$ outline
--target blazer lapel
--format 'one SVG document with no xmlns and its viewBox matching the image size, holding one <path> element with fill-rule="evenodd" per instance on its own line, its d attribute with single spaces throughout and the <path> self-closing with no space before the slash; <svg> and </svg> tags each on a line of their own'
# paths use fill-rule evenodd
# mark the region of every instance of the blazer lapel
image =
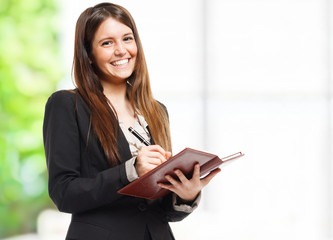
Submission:
<svg viewBox="0 0 333 240">
<path fill-rule="evenodd" d="M 133 157 L 132 156 L 129 146 L 129 145 L 126 139 L 124 134 L 121 129 L 119 125 L 118 127 L 117 142 L 117 146 L 119 154 L 120 154 L 121 162 L 124 162 L 129 159 Z"/>
<path fill-rule="evenodd" d="M 147 131 L 148 130 L 150 138 L 150 144 L 153 145 L 155 144 L 153 138 L 152 138 L 150 130 L 148 124 L 146 127 Z"/>
</svg>

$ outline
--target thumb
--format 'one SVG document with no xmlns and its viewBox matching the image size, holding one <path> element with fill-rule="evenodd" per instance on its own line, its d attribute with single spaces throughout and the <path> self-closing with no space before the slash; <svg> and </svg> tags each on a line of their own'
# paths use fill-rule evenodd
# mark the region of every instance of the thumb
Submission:
<svg viewBox="0 0 333 240">
<path fill-rule="evenodd" d="M 204 187 L 205 186 L 213 179 L 211 178 L 215 177 L 221 170 L 222 169 L 218 168 L 216 169 L 211 172 L 201 180 L 201 181 Z"/>
<path fill-rule="evenodd" d="M 171 152 L 166 151 L 165 154 L 165 158 L 168 160 L 171 156 L 172 155 Z"/>
</svg>

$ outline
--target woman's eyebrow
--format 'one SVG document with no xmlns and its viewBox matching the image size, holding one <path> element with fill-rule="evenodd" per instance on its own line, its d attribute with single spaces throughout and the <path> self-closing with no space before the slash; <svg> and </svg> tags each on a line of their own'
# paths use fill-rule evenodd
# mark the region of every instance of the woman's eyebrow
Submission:
<svg viewBox="0 0 333 240">
<path fill-rule="evenodd" d="M 99 43 L 105 41 L 105 40 L 114 39 L 114 37 L 108 36 L 109 37 L 104 37 L 100 40 L 98 41 Z M 129 33 L 125 33 L 122 37 L 124 37 L 130 35 L 135 35 L 131 32 L 127 32 Z"/>
</svg>

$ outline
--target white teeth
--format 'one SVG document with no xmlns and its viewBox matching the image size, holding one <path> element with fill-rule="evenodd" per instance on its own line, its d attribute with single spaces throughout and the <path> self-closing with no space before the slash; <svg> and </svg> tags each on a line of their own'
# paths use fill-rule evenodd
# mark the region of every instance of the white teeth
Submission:
<svg viewBox="0 0 333 240">
<path fill-rule="evenodd" d="M 128 63 L 128 59 L 122 59 L 124 60 L 117 61 L 112 63 L 112 65 L 117 66 L 123 65 L 127 63 Z"/>
</svg>

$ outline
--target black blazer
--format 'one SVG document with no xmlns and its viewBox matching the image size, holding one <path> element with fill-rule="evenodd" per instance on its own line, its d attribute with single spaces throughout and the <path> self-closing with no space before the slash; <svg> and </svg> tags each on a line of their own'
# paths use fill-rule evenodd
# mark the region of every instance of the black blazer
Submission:
<svg viewBox="0 0 333 240">
<path fill-rule="evenodd" d="M 46 105 L 44 118 L 43 133 L 45 151 L 49 176 L 49 195 L 59 210 L 68 213 L 72 213 L 72 218 L 66 239 L 95 240 L 136 240 L 143 239 L 146 230 L 148 229 L 153 240 L 170 240 L 174 238 L 168 222 L 173 221 L 179 221 L 186 217 L 188 213 L 173 210 L 171 195 L 153 201 L 116 194 L 118 190 L 129 183 L 125 170 L 125 161 L 132 157 L 127 141 L 119 127 L 118 142 L 118 149 L 122 163 L 110 169 L 103 150 L 98 140 L 89 125 L 90 115 L 89 108 L 77 91 L 58 91 L 51 95 Z"/>
</svg>

